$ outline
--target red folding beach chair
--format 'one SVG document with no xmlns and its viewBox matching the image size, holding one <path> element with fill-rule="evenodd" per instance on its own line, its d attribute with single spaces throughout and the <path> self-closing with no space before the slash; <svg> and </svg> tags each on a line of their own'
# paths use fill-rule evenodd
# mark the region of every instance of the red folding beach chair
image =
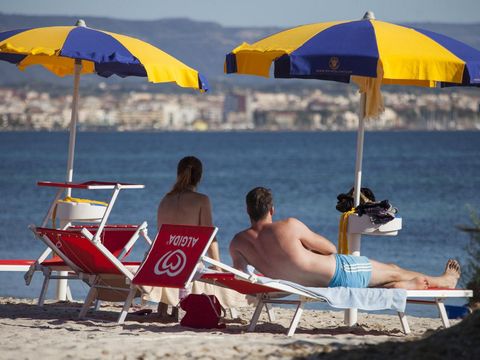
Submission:
<svg viewBox="0 0 480 360">
<path fill-rule="evenodd" d="M 147 223 L 145 222 L 139 226 L 125 225 L 106 225 L 99 235 L 97 226 L 75 226 L 64 230 L 36 227 L 34 231 L 38 238 L 42 240 L 48 247 L 54 251 L 71 273 L 70 276 L 87 282 L 91 287 L 80 315 L 84 316 L 90 304 L 95 300 L 102 300 L 123 301 L 129 290 L 129 282 L 133 277 L 133 273 L 139 266 L 141 262 L 129 262 L 123 261 L 140 235 L 149 243 L 151 243 L 146 232 Z M 38 265 L 44 267 L 43 271 L 47 273 L 42 290 L 42 303 L 48 286 L 49 279 L 55 279 L 50 274 L 52 270 L 45 261 Z"/>
<path fill-rule="evenodd" d="M 40 226 L 42 228 L 48 227 L 48 223 L 52 221 L 52 228 L 57 228 L 55 224 L 59 221 L 59 230 L 73 230 L 80 228 L 74 224 L 81 225 L 95 237 L 95 241 L 100 241 L 114 254 L 120 249 L 127 247 L 138 238 L 138 225 L 106 225 L 120 191 L 127 189 L 143 189 L 145 185 L 118 182 L 88 181 L 80 183 L 40 181 L 36 184 L 43 187 L 57 188 L 57 192 L 46 213 Z M 24 261 L 23 267 L 19 265 L 15 267 L 3 265 L 0 259 L 0 270 L 20 271 L 27 270 L 24 276 L 26 284 L 29 285 L 35 272 L 41 270 L 45 277 L 44 285 L 39 300 L 40 306 L 45 296 L 46 288 L 50 279 L 59 279 L 57 297 L 62 298 L 66 295 L 66 299 L 73 300 L 66 280 L 77 277 L 63 260 L 57 257 L 46 260 L 52 252 L 52 248 L 47 247 L 36 261 Z M 71 198 L 71 189 L 92 190 L 112 190 L 110 200 L 106 203 L 87 199 Z M 140 235 L 148 239 L 146 223 L 139 226 Z M 35 233 L 36 226 L 30 224 L 29 228 Z M 32 264 L 27 268 L 26 263 Z M 89 226 L 85 223 L 94 224 Z"/>
<path fill-rule="evenodd" d="M 98 240 L 116 257 L 120 259 L 125 259 L 134 243 L 142 235 L 148 242 L 147 225 L 148 224 L 144 223 L 140 225 L 106 225 L 101 232 Z M 70 269 L 68 265 L 57 255 L 52 258 L 36 262 L 29 272 L 30 275 L 35 271 L 42 271 L 44 276 L 44 280 L 38 304 L 42 307 L 48 288 L 50 279 L 78 279 L 78 275 Z M 86 229 L 95 237 L 99 228 L 99 225 L 91 225 L 87 226 L 71 226 L 66 230 L 70 232 L 81 232 L 82 228 Z M 59 275 L 59 271 L 70 271 L 67 275 Z M 30 281 L 26 273 L 27 286 Z"/>
<path fill-rule="evenodd" d="M 131 282 L 131 290 L 128 296 L 118 321 L 119 323 L 123 323 L 136 293 L 142 286 L 164 287 L 177 288 L 188 288 L 218 229 L 214 227 L 179 225 L 172 225 L 164 224 L 161 227 L 145 259 L 137 272 Z"/>
</svg>

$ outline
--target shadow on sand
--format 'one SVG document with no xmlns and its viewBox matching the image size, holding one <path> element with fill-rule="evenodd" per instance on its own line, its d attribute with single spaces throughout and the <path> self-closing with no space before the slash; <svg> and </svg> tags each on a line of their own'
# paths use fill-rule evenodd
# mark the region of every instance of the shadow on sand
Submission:
<svg viewBox="0 0 480 360">
<path fill-rule="evenodd" d="M 196 332 L 213 332 L 232 334 L 241 334 L 247 332 L 249 320 L 245 319 L 225 319 L 221 320 L 228 326 L 224 329 L 195 329 L 184 327 L 170 318 L 160 318 L 156 312 L 148 312 L 142 315 L 129 314 L 126 322 L 122 325 L 117 325 L 116 321 L 122 306 L 109 304 L 101 307 L 99 311 L 90 311 L 85 319 L 77 319 L 79 314 L 82 304 L 77 302 L 64 302 L 48 303 L 41 307 L 34 304 L 30 303 L 10 303 L 0 304 L 0 318 L 11 319 L 29 319 L 34 320 L 30 327 L 41 328 L 63 327 L 67 330 L 81 331 L 77 328 L 69 328 L 68 323 L 73 321 L 77 325 L 82 325 L 93 331 L 101 331 L 106 328 L 121 326 L 126 331 L 140 329 L 145 332 L 168 333 L 191 331 Z M 365 335 L 376 336 L 403 336 L 398 329 L 389 330 L 377 330 L 362 326 L 350 327 L 305 328 L 298 326 L 296 334 L 331 336 L 351 334 L 361 336 Z M 286 334 L 287 328 L 280 324 L 259 322 L 254 332 L 276 334 Z"/>
<path fill-rule="evenodd" d="M 480 359 L 480 311 L 479 309 L 463 321 L 450 328 L 436 331 L 419 340 L 403 342 L 390 341 L 375 345 L 362 345 L 354 347 L 351 346 L 344 349 L 332 351 L 332 347 L 324 346 L 323 351 L 310 354 L 306 356 L 297 357 L 296 359 L 343 359 L 355 360 L 366 359 L 372 360 L 395 359 Z"/>
</svg>

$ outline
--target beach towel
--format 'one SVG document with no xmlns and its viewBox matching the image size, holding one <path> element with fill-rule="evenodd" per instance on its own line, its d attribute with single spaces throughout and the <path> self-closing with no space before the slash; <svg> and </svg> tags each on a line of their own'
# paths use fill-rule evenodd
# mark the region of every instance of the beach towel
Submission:
<svg viewBox="0 0 480 360">
<path fill-rule="evenodd" d="M 257 283 L 268 286 L 269 283 L 280 283 L 308 293 L 313 297 L 316 297 L 325 301 L 332 307 L 344 309 L 353 308 L 357 308 L 363 310 L 394 310 L 398 312 L 405 312 L 407 295 L 407 291 L 403 289 L 367 288 L 357 288 L 335 287 L 330 288 L 316 287 L 306 287 L 290 281 L 272 279 L 267 277 L 259 276 L 257 279 Z"/>
</svg>

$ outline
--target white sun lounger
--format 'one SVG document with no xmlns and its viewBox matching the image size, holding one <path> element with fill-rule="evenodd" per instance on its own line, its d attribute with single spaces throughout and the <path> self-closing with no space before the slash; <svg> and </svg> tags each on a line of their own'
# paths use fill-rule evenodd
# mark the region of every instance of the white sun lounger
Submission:
<svg viewBox="0 0 480 360">
<path fill-rule="evenodd" d="M 287 333 L 288 337 L 294 334 L 303 311 L 303 307 L 306 302 L 322 301 L 339 308 L 350 308 L 341 304 L 335 305 L 328 296 L 336 297 L 335 292 L 343 292 L 342 288 L 310 288 L 297 284 L 245 273 L 209 258 L 204 258 L 204 260 L 230 273 L 227 277 L 225 273 L 203 274 L 199 280 L 229 287 L 245 294 L 257 296 L 258 301 L 256 309 L 250 323 L 249 331 L 254 331 L 263 307 L 269 312 L 268 304 L 274 304 L 297 305 L 296 309 Z M 447 298 L 465 298 L 474 296 L 472 290 L 458 289 L 429 289 L 427 290 L 403 290 L 406 302 L 430 305 L 435 305 L 438 309 L 442 324 L 447 329 L 450 325 L 444 303 Z M 406 335 L 411 332 L 404 309 L 397 299 L 392 305 L 388 302 L 382 304 L 384 309 L 389 309 L 397 311 L 403 331 Z M 368 289 L 349 289 L 353 298 L 357 297 L 361 292 L 381 291 L 388 297 L 392 296 L 391 291 L 400 289 L 392 289 L 370 288 Z M 362 302 L 352 307 L 368 310 L 374 310 L 375 306 L 366 306 Z M 289 299 L 293 294 L 296 298 L 295 300 Z M 353 304 L 355 300 L 347 302 Z M 271 313 L 268 317 L 271 321 Z M 375 309 L 380 310 L 381 306 Z"/>
<path fill-rule="evenodd" d="M 254 330 L 262 310 L 266 308 L 271 321 L 273 321 L 272 313 L 269 309 L 269 304 L 279 304 L 296 305 L 296 310 L 288 330 L 288 336 L 293 335 L 303 312 L 304 302 L 322 301 L 341 308 L 352 306 L 369 310 L 392 309 L 398 312 L 404 333 L 410 332 L 405 314 L 405 302 L 408 297 L 433 302 L 439 309 L 444 327 L 449 326 L 443 302 L 446 298 L 472 296 L 472 292 L 468 290 L 440 290 L 408 291 L 400 289 L 357 289 L 335 288 L 307 288 L 297 284 L 245 273 L 222 263 L 209 258 L 205 254 L 209 245 L 215 234 L 216 228 L 176 225 L 163 225 L 158 234 L 147 256 L 132 281 L 131 293 L 125 304 L 119 323 L 123 322 L 130 306 L 132 300 L 138 286 L 158 286 L 179 288 L 186 287 L 193 280 L 208 282 L 213 284 L 230 288 L 244 294 L 256 295 L 258 300 L 257 306 L 249 326 L 250 331 Z M 228 272 L 197 271 L 202 261 L 215 265 Z M 363 298 L 378 299 L 372 303 L 360 300 Z M 342 305 L 338 300 L 342 296 L 347 296 Z M 385 298 L 378 301 L 380 295 Z"/>
</svg>

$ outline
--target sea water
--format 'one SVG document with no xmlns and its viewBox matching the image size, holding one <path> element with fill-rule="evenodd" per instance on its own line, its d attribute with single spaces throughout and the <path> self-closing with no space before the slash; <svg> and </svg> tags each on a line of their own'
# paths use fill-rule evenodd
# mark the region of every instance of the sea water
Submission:
<svg viewBox="0 0 480 360">
<path fill-rule="evenodd" d="M 212 203 L 214 222 L 219 228 L 218 236 L 222 260 L 229 264 L 228 244 L 235 233 L 250 226 L 245 210 L 245 195 L 254 186 L 265 186 L 273 190 L 277 219 L 295 217 L 336 243 L 340 213 L 335 208 L 337 194 L 350 190 L 354 179 L 356 136 L 355 132 L 197 133 L 189 132 L 115 133 L 78 132 L 75 152 L 74 181 L 101 180 L 145 184 L 144 190 L 125 190 L 121 192 L 111 215 L 110 222 L 138 224 L 147 220 L 150 236 L 156 233 L 156 212 L 159 201 L 175 182 L 177 161 L 185 155 L 195 155 L 202 160 L 205 172 L 198 191 L 209 195 Z M 401 266 L 431 274 L 441 273 L 448 258 L 457 258 L 464 265 L 468 260 L 465 248 L 469 240 L 469 235 L 460 231 L 455 226 L 469 223 L 469 206 L 480 210 L 480 132 L 366 132 L 365 137 L 362 184 L 372 189 L 378 200 L 388 199 L 403 219 L 403 228 L 396 237 L 362 236 L 361 254 L 383 262 L 393 262 Z M 35 259 L 45 247 L 28 229 L 29 224 L 40 224 L 57 189 L 36 186 L 37 180 L 64 181 L 66 174 L 68 134 L 64 132 L 0 132 L 0 259 Z M 21 273 L 0 273 L 0 296 L 37 297 L 40 291 L 42 275 L 36 274 L 31 285 L 26 287 Z M 111 191 L 74 191 L 73 196 L 108 201 Z M 73 287 L 74 298 L 82 299 L 88 288 L 77 281 Z M 422 308 L 417 306 L 408 310 L 419 315 L 436 315 L 433 307 Z M 141 261 L 147 246 L 140 241 L 131 257 Z M 50 286 L 49 297 L 53 296 L 55 286 Z"/>
</svg>

